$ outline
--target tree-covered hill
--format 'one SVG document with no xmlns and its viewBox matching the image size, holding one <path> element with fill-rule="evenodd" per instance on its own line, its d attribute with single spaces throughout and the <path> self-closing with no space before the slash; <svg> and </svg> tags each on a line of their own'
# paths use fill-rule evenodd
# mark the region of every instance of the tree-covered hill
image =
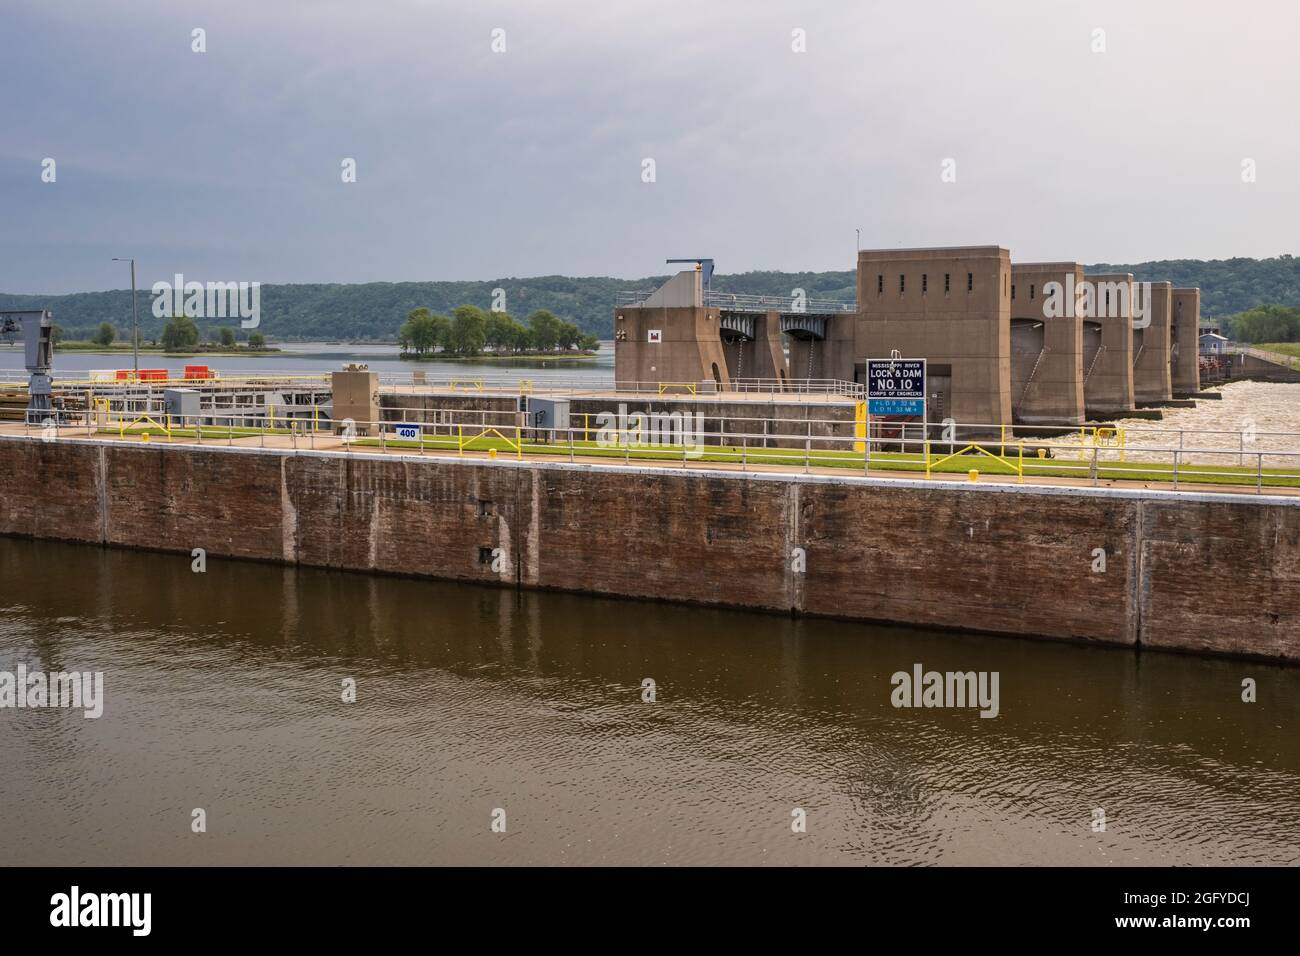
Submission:
<svg viewBox="0 0 1300 956">
<path fill-rule="evenodd" d="M 665 275 L 632 280 L 603 277 L 544 276 L 487 281 L 264 285 L 261 290 L 261 332 L 273 340 L 396 341 L 398 330 L 412 310 L 423 307 L 444 315 L 465 304 L 491 308 L 494 288 L 504 289 L 506 310 L 519 320 L 541 308 L 598 336 L 611 337 L 614 298 L 618 291 L 650 289 L 665 281 Z M 1220 318 L 1266 304 L 1300 306 L 1300 260 L 1288 255 L 1271 259 L 1173 260 L 1132 264 L 1099 264 L 1088 268 L 1133 272 L 1139 279 L 1168 280 L 1179 286 L 1200 286 L 1203 318 Z M 110 322 L 126 335 L 130 327 L 131 306 L 129 290 L 62 295 L 17 295 L 0 293 L 0 309 L 49 308 L 69 338 L 90 338 L 102 321 Z M 854 300 L 854 274 L 850 271 L 795 273 L 759 271 L 713 277 L 715 290 L 789 297 L 793 288 L 803 288 L 809 297 Z M 145 285 L 138 298 L 142 336 L 148 341 L 160 336 L 163 322 L 151 313 L 152 296 Z M 219 325 L 237 326 L 237 321 L 215 322 L 197 321 L 205 338 Z"/>
</svg>

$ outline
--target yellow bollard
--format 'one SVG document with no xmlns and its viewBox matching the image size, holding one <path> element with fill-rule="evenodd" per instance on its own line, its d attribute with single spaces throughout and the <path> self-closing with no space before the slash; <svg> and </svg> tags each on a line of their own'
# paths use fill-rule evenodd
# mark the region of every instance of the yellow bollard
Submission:
<svg viewBox="0 0 1300 956">
<path fill-rule="evenodd" d="M 977 469 L 971 469 L 968 473 L 968 479 L 973 482 L 978 481 L 979 473 Z"/>
<path fill-rule="evenodd" d="M 143 432 L 141 438 L 141 442 L 148 443 L 150 439 L 150 435 L 148 431 Z"/>
<path fill-rule="evenodd" d="M 491 447 L 488 451 L 488 457 L 491 459 L 497 459 L 497 449 Z"/>
<path fill-rule="evenodd" d="M 1047 449 L 1041 447 L 1037 450 L 1039 459 L 1045 459 L 1047 451 Z"/>
</svg>

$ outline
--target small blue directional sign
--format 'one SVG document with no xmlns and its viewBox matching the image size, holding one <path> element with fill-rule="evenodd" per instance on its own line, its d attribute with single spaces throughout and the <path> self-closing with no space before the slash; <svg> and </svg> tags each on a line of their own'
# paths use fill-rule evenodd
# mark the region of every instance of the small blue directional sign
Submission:
<svg viewBox="0 0 1300 956">
<path fill-rule="evenodd" d="M 925 412 L 926 378 L 926 359 L 867 359 L 868 410 L 870 415 L 923 417 Z"/>
<path fill-rule="evenodd" d="M 868 399 L 868 411 L 870 415 L 885 416 L 914 416 L 919 417 L 924 415 L 924 400 L 902 399 L 873 399 Z"/>
</svg>

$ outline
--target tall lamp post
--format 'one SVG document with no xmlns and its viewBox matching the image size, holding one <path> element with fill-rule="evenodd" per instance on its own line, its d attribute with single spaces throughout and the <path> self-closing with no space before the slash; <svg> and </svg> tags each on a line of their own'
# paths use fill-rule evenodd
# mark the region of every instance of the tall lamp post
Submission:
<svg viewBox="0 0 1300 956">
<path fill-rule="evenodd" d="M 133 355 L 135 379 L 138 380 L 139 367 L 138 344 L 138 324 L 136 300 L 136 287 L 135 258 L 113 257 L 113 261 L 129 261 L 131 270 L 133 337 Z"/>
</svg>

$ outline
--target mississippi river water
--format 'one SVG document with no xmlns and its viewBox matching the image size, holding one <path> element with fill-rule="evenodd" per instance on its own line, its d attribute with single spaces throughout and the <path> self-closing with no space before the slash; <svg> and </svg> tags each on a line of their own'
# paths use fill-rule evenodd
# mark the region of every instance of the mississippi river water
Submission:
<svg viewBox="0 0 1300 956">
<path fill-rule="evenodd" d="M 1300 862 L 1300 668 L 923 631 L 212 560 L 203 575 L 191 572 L 191 558 L 0 538 L 0 670 L 103 670 L 106 702 L 97 721 L 68 710 L 0 709 L 0 860 L 27 864 L 1243 864 Z M 889 675 L 919 663 L 927 669 L 998 671 L 1001 712 L 990 720 L 972 710 L 894 709 Z M 1257 680 L 1258 703 L 1241 702 L 1241 682 Z M 341 701 L 344 679 L 356 680 L 356 703 Z M 806 812 L 807 833 L 792 833 L 795 808 Z M 505 810 L 506 832 L 490 830 L 496 809 Z M 206 814 L 206 833 L 191 832 L 197 808 Z M 656 702 L 641 699 L 646 678 L 655 680 Z"/>
</svg>

